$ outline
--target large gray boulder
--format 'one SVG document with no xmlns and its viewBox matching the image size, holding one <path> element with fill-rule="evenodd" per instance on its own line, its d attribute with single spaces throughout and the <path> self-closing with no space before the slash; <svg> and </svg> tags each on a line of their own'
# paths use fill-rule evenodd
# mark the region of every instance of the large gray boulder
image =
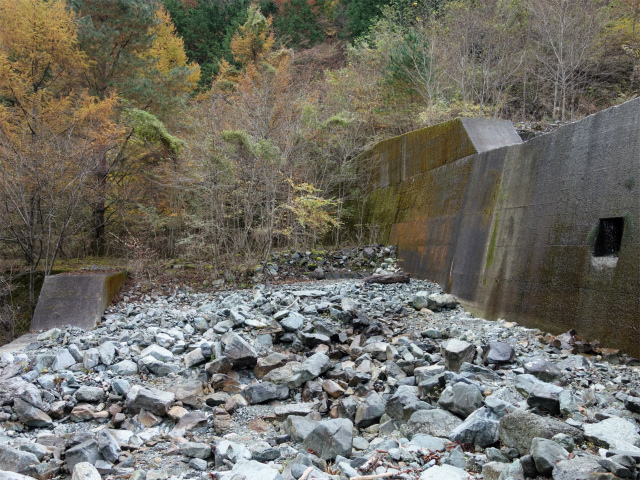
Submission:
<svg viewBox="0 0 640 480">
<path fill-rule="evenodd" d="M 454 429 L 459 426 L 462 422 L 459 418 L 446 410 L 438 409 L 430 410 L 419 410 L 413 413 L 405 426 L 403 426 L 407 436 L 411 438 L 416 434 L 421 433 L 426 434 L 431 436 L 448 438 Z"/>
<path fill-rule="evenodd" d="M 97 469 L 91 464 L 87 462 L 81 462 L 77 463 L 73 469 L 73 472 L 71 480 L 101 480 L 101 476 Z"/>
<path fill-rule="evenodd" d="M 438 406 L 459 416 L 465 418 L 483 405 L 483 396 L 481 390 L 475 385 L 462 382 L 459 382 L 445 388 L 438 401 Z"/>
<path fill-rule="evenodd" d="M 68 470 L 73 471 L 76 464 L 84 462 L 90 463 L 91 465 L 95 465 L 96 461 L 104 459 L 100 453 L 98 445 L 96 441 L 91 439 L 81 443 L 71 448 L 66 451 L 66 461 Z"/>
<path fill-rule="evenodd" d="M 545 382 L 553 382 L 562 378 L 562 372 L 555 364 L 545 359 L 544 357 L 537 356 L 526 359 L 523 363 L 523 367 L 526 373 L 532 375 Z"/>
<path fill-rule="evenodd" d="M 152 388 L 147 388 L 137 385 L 129 389 L 126 399 L 126 405 L 130 413 L 139 413 L 142 408 L 156 415 L 165 416 L 175 400 L 175 394 Z"/>
<path fill-rule="evenodd" d="M 18 418 L 24 425 L 34 427 L 40 427 L 49 428 L 53 426 L 51 417 L 31 404 L 18 397 L 14 401 L 14 411 L 18 417 Z"/>
<path fill-rule="evenodd" d="M 287 381 L 287 385 L 292 389 L 300 387 L 309 380 L 313 380 L 325 372 L 330 368 L 331 364 L 329 357 L 322 353 L 316 353 L 304 361 L 300 369 Z"/>
<path fill-rule="evenodd" d="M 326 460 L 335 460 L 336 456 L 340 455 L 347 458 L 351 457 L 353 438 L 353 423 L 347 419 L 333 419 L 319 422 L 303 442 L 303 448 L 312 450 L 317 456 Z"/>
<path fill-rule="evenodd" d="M 448 464 L 444 464 L 442 465 L 434 465 L 423 472 L 419 478 L 419 480 L 468 480 L 469 476 L 465 470 Z"/>
<path fill-rule="evenodd" d="M 540 416 L 532 413 L 521 410 L 517 410 L 504 416 L 500 421 L 499 429 L 500 439 L 505 446 L 514 447 L 523 455 L 529 452 L 532 440 L 537 437 L 549 439 L 559 433 L 567 434 L 573 438 L 576 443 L 582 443 L 584 438 L 580 430 L 554 418 Z"/>
<path fill-rule="evenodd" d="M 384 401 L 377 392 L 374 391 L 369 393 L 363 402 L 357 407 L 355 417 L 355 425 L 359 428 L 365 428 L 374 424 L 377 423 L 385 412 L 385 403 Z"/>
<path fill-rule="evenodd" d="M 222 474 L 221 480 L 228 480 L 244 478 L 248 480 L 250 479 L 263 480 L 284 480 L 281 474 L 275 469 L 269 466 L 253 460 L 237 462 L 230 471 Z"/>
<path fill-rule="evenodd" d="M 289 388 L 285 385 L 277 385 L 267 382 L 260 382 L 249 386 L 242 391 L 242 395 L 251 405 L 264 403 L 268 401 L 277 399 L 284 400 L 289 396 Z"/>
<path fill-rule="evenodd" d="M 282 424 L 282 428 L 285 433 L 291 436 L 294 443 L 302 443 L 309 435 L 318 424 L 320 422 L 305 417 L 290 415 Z"/>
<path fill-rule="evenodd" d="M 567 460 L 570 454 L 564 448 L 554 441 L 547 439 L 535 437 L 532 441 L 530 452 L 535 464 L 537 470 L 541 475 L 550 476 L 556 463 L 562 460 Z"/>
<path fill-rule="evenodd" d="M 19 398 L 41 410 L 46 411 L 47 407 L 43 400 L 39 389 L 33 384 L 25 381 L 18 377 L 14 377 L 6 380 L 0 380 L 0 405 L 5 405 L 12 404 L 16 398 Z"/>
<path fill-rule="evenodd" d="M 482 447 L 487 447 L 499 441 L 499 425 L 500 417 L 493 410 L 484 407 L 477 410 L 467 417 L 465 421 L 453 429 L 448 438 L 452 441 L 462 443 L 470 443 Z"/>
<path fill-rule="evenodd" d="M 24 474 L 28 472 L 30 466 L 35 465 L 40 463 L 37 457 L 32 453 L 16 449 L 6 445 L 0 445 L 0 470 L 2 470 Z"/>
<path fill-rule="evenodd" d="M 506 343 L 493 341 L 495 342 L 490 342 L 487 349 L 483 355 L 483 360 L 485 364 L 490 364 L 499 365 L 509 363 L 513 361 L 515 357 L 515 351 L 513 347 Z"/>
<path fill-rule="evenodd" d="M 465 362 L 472 363 L 474 359 L 476 352 L 474 345 L 464 341 L 456 339 L 452 339 L 444 343 L 441 347 L 441 354 L 445 360 L 445 369 L 458 373 L 462 364 Z"/>
<path fill-rule="evenodd" d="M 586 439 L 599 446 L 610 449 L 635 451 L 640 452 L 640 436 L 637 432 L 635 424 L 625 419 L 617 417 L 611 417 L 600 422 L 591 424 L 584 424 L 584 434 Z"/>
<path fill-rule="evenodd" d="M 239 335 L 232 331 L 228 331 L 221 339 L 223 346 L 223 353 L 231 362 L 234 368 L 240 369 L 247 368 L 251 368 L 255 366 L 257 361 L 258 355 L 251 345 Z"/>
<path fill-rule="evenodd" d="M 95 403 L 102 401 L 105 397 L 105 393 L 103 389 L 99 387 L 94 387 L 82 385 L 75 393 L 74 396 L 78 402 Z"/>
<path fill-rule="evenodd" d="M 97 443 L 99 451 L 106 461 L 113 463 L 117 463 L 121 450 L 119 445 L 117 441 L 108 429 L 102 429 L 96 436 Z"/>
<path fill-rule="evenodd" d="M 607 472 L 601 465 L 600 465 L 596 456 L 579 456 L 569 460 L 562 460 L 556 463 L 552 472 L 552 478 L 555 480 L 591 480 L 595 478 L 594 474 Z"/>
</svg>

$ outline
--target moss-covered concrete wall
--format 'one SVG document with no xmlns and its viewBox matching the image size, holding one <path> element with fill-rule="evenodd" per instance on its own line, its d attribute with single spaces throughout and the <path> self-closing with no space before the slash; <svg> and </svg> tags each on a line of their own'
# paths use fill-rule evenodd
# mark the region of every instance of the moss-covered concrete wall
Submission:
<svg viewBox="0 0 640 480">
<path fill-rule="evenodd" d="M 380 223 L 385 240 L 397 244 L 405 269 L 416 276 L 434 279 L 479 315 L 489 318 L 504 317 L 557 334 L 572 328 L 582 335 L 640 358 L 640 100 L 633 100 L 519 145 L 508 132 L 504 124 L 448 122 L 432 133 L 417 131 L 384 142 L 375 147 L 369 159 L 380 169 L 379 188 L 372 197 L 368 221 Z M 592 256 L 600 218 L 624 217 L 624 230 L 619 254 L 611 258 Z M 424 138 L 444 142 L 447 146 L 431 148 Z M 403 144 L 424 145 L 409 152 Z M 492 128 L 498 141 L 490 142 Z M 483 130 L 479 141 L 477 131 Z"/>
</svg>

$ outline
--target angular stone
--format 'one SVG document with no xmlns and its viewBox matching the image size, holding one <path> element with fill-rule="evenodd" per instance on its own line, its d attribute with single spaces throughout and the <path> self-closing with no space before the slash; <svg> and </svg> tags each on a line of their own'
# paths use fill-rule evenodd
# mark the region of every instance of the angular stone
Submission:
<svg viewBox="0 0 640 480">
<path fill-rule="evenodd" d="M 102 429 L 96 436 L 97 443 L 99 451 L 106 461 L 113 463 L 117 463 L 120 453 L 120 447 L 117 441 L 109 431 L 108 429 Z"/>
<path fill-rule="evenodd" d="M 329 369 L 331 365 L 330 358 L 326 355 L 321 353 L 317 353 L 305 360 L 299 371 L 294 374 L 287 382 L 290 389 L 298 388 L 308 381 L 313 380 Z"/>
<path fill-rule="evenodd" d="M 113 371 L 118 375 L 127 376 L 137 374 L 138 370 L 137 364 L 130 360 L 123 360 L 123 361 L 110 365 L 109 369 Z"/>
<path fill-rule="evenodd" d="M 436 465 L 429 468 L 420 475 L 419 480 L 468 480 L 469 476 L 465 470 L 448 464 L 444 464 L 442 465 Z"/>
<path fill-rule="evenodd" d="M 585 438 L 599 446 L 609 449 L 639 451 L 640 443 L 640 435 L 637 433 L 635 424 L 622 418 L 616 417 L 611 417 L 600 422 L 591 424 L 584 424 L 584 432 Z"/>
<path fill-rule="evenodd" d="M 335 460 L 336 456 L 340 455 L 347 458 L 351 457 L 353 437 L 352 431 L 354 426 L 351 421 L 346 419 L 333 419 L 319 422 L 303 442 L 304 449 L 311 449 L 318 456 L 326 460 Z"/>
<path fill-rule="evenodd" d="M 459 418 L 446 410 L 438 409 L 420 410 L 413 413 L 404 428 L 408 437 L 411 438 L 415 435 L 421 433 L 426 434 L 431 436 L 448 438 L 454 429 L 459 426 L 462 422 Z"/>
<path fill-rule="evenodd" d="M 221 340 L 224 347 L 223 353 L 231 362 L 234 368 L 242 369 L 243 368 L 250 368 L 256 365 L 258 356 L 256 352 L 250 344 L 237 334 L 231 331 L 223 336 Z"/>
<path fill-rule="evenodd" d="M 84 369 L 89 370 L 93 368 L 98 365 L 99 365 L 100 361 L 100 355 L 98 349 L 94 348 L 90 348 L 84 352 L 83 359 L 83 365 Z"/>
<path fill-rule="evenodd" d="M 530 374 L 545 382 L 553 382 L 562 378 L 562 371 L 554 364 L 541 357 L 532 357 L 523 362 L 523 367 L 526 373 Z"/>
<path fill-rule="evenodd" d="M 283 385 L 277 386 L 268 382 L 262 382 L 247 386 L 242 392 L 242 394 L 251 405 L 264 403 L 271 400 L 280 399 L 286 399 L 289 394 L 289 390 L 287 386 Z"/>
<path fill-rule="evenodd" d="M 357 428 L 365 428 L 378 422 L 384 413 L 385 411 L 385 403 L 381 397 L 374 391 L 369 393 L 363 402 L 357 407 L 354 422 Z"/>
<path fill-rule="evenodd" d="M 220 356 L 212 361 L 205 365 L 205 371 L 210 375 L 221 374 L 225 374 L 232 370 L 233 366 L 231 362 L 228 357 L 224 356 Z"/>
<path fill-rule="evenodd" d="M 34 427 L 40 427 L 49 428 L 53 426 L 51 417 L 41 410 L 26 402 L 20 398 L 16 398 L 14 401 L 14 410 L 20 422 L 27 426 Z"/>
<path fill-rule="evenodd" d="M 116 345 L 111 341 L 107 341 L 100 344 L 98 348 L 100 359 L 103 364 L 107 366 L 113 364 L 117 353 L 116 349 Z"/>
<path fill-rule="evenodd" d="M 105 397 L 105 393 L 103 389 L 99 387 L 92 387 L 83 385 L 75 392 L 74 396 L 78 402 L 95 403 L 102 401 Z"/>
<path fill-rule="evenodd" d="M 418 388 L 401 385 L 398 389 L 385 405 L 385 413 L 392 419 L 400 421 L 405 421 L 409 419 L 404 417 L 404 411 L 405 407 L 413 403 L 421 401 L 417 398 Z"/>
<path fill-rule="evenodd" d="M 562 460 L 556 463 L 552 472 L 552 476 L 554 480 L 595 480 L 597 473 L 604 473 L 605 469 L 598 463 L 598 457 L 592 456 L 579 456 L 569 460 Z"/>
<path fill-rule="evenodd" d="M 411 298 L 410 303 L 416 310 L 420 310 L 424 308 L 428 308 L 428 298 L 430 294 L 428 291 L 419 291 L 413 294 Z"/>
<path fill-rule="evenodd" d="M 290 436 L 295 443 L 302 443 L 309 435 L 318 424 L 319 422 L 308 418 L 297 416 L 290 416 L 282 423 L 282 428 L 285 433 Z"/>
<path fill-rule="evenodd" d="M 293 312 L 289 312 L 289 314 L 280 321 L 281 325 L 286 332 L 297 332 L 303 327 L 304 323 L 304 317 L 297 313 Z"/>
<path fill-rule="evenodd" d="M 87 462 L 81 462 L 76 464 L 73 470 L 72 476 L 71 480 L 101 480 L 101 476 L 98 470 L 91 464 Z"/>
<path fill-rule="evenodd" d="M 325 380 L 322 384 L 323 389 L 329 396 L 333 398 L 337 398 L 345 394 L 345 389 L 332 380 Z"/>
<path fill-rule="evenodd" d="M 433 311 L 439 311 L 443 309 L 452 309 L 456 307 L 459 303 L 457 299 L 453 295 L 447 294 L 431 294 L 428 298 L 428 303 L 427 308 Z"/>
<path fill-rule="evenodd" d="M 69 471 L 73 471 L 76 464 L 84 462 L 94 465 L 98 460 L 103 459 L 99 452 L 98 445 L 95 440 L 88 440 L 71 448 L 66 451 L 66 463 Z"/>
<path fill-rule="evenodd" d="M 317 402 L 306 402 L 302 403 L 287 404 L 275 407 L 274 413 L 278 419 L 283 419 L 293 415 L 294 416 L 305 416 L 311 413 L 318 404 Z"/>
<path fill-rule="evenodd" d="M 228 480 L 244 478 L 244 479 L 269 480 L 283 480 L 282 475 L 275 469 L 269 466 L 254 460 L 237 462 L 232 469 L 222 475 L 221 480 Z"/>
<path fill-rule="evenodd" d="M 72 355 L 68 349 L 62 349 L 57 353 L 56 353 L 52 367 L 52 370 L 58 372 L 62 371 L 68 368 L 77 363 L 76 359 Z"/>
<path fill-rule="evenodd" d="M 537 470 L 541 475 L 548 476 L 551 474 L 556 463 L 562 460 L 567 460 L 569 456 L 569 452 L 568 452 L 554 441 L 548 439 L 535 437 L 532 441 L 530 452 L 535 464 Z"/>
<path fill-rule="evenodd" d="M 265 357 L 260 357 L 257 361 L 256 367 L 254 369 L 254 373 L 258 379 L 261 379 L 267 374 L 271 371 L 284 366 L 287 362 L 288 356 L 284 355 L 280 353 L 274 352 Z"/>
<path fill-rule="evenodd" d="M 81 403 L 74 406 L 70 414 L 70 420 L 74 422 L 80 422 L 84 421 L 93 420 L 95 411 L 95 407 L 93 405 L 86 403 Z"/>
<path fill-rule="evenodd" d="M 193 442 L 187 442 L 181 445 L 181 450 L 184 455 L 190 457 L 195 458 L 199 458 L 205 460 L 209 459 L 212 455 L 211 447 L 209 444 Z"/>
<path fill-rule="evenodd" d="M 484 407 L 477 410 L 468 416 L 463 423 L 454 428 L 449 436 L 450 441 L 462 443 L 470 443 L 482 447 L 487 447 L 499 441 L 499 423 L 500 417 L 490 409 Z"/>
<path fill-rule="evenodd" d="M 298 331 L 297 335 L 303 345 L 312 348 L 322 344 L 329 345 L 331 340 L 328 336 L 322 334 L 316 333 L 306 333 L 302 331 Z"/>
<path fill-rule="evenodd" d="M 446 369 L 457 373 L 464 362 L 472 363 L 476 353 L 475 346 L 467 342 L 456 339 L 452 339 L 445 343 L 441 348 L 441 354 L 445 360 L 445 367 Z"/>
<path fill-rule="evenodd" d="M 184 436 L 188 432 L 204 428 L 207 424 L 208 418 L 202 411 L 194 411 L 188 412 L 179 419 L 172 432 L 172 436 Z"/>
<path fill-rule="evenodd" d="M 142 358 L 150 356 L 161 362 L 169 362 L 174 358 L 174 354 L 170 351 L 156 344 L 152 344 L 144 349 L 140 354 L 141 359 Z"/>
<path fill-rule="evenodd" d="M 580 411 L 575 397 L 573 393 L 569 390 L 563 390 L 558 394 L 559 408 L 560 412 L 564 417 L 568 417 Z"/>
<path fill-rule="evenodd" d="M 458 382 L 451 386 L 448 386 L 443 392 L 438 401 L 438 406 L 459 416 L 465 418 L 480 407 L 483 403 L 483 397 L 482 393 L 478 387 L 472 384 Z"/>
<path fill-rule="evenodd" d="M 191 368 L 199 365 L 206 362 L 207 359 L 204 356 L 201 348 L 196 348 L 184 356 L 184 360 L 186 368 Z"/>
<path fill-rule="evenodd" d="M 499 365 L 509 363 L 513 361 L 515 357 L 515 351 L 511 345 L 503 342 L 490 342 L 486 351 L 483 356 L 483 360 L 485 364 L 490 364 Z"/>
<path fill-rule="evenodd" d="M 37 457 L 32 453 L 16 449 L 9 446 L 0 444 L 0 470 L 19 473 L 20 474 L 27 474 L 29 471 L 29 467 L 40 463 Z"/>
<path fill-rule="evenodd" d="M 563 433 L 572 437 L 576 443 L 582 443 L 584 438 L 580 430 L 565 423 L 549 417 L 544 417 L 520 410 L 517 410 L 504 416 L 500 421 L 499 432 L 501 442 L 506 446 L 516 448 L 521 454 L 525 454 L 529 452 L 532 440 L 537 437 L 550 439 L 555 435 L 559 433 Z"/>
<path fill-rule="evenodd" d="M 158 376 L 166 376 L 172 373 L 177 373 L 180 371 L 180 367 L 177 365 L 161 361 L 154 357 L 150 355 L 142 358 L 142 362 L 147 369 L 152 373 Z"/>
<path fill-rule="evenodd" d="M 130 413 L 138 413 L 142 408 L 155 414 L 162 416 L 166 415 L 168 410 L 171 406 L 175 399 L 175 394 L 152 388 L 146 388 L 135 384 L 129 391 L 126 398 L 126 405 Z"/>
</svg>

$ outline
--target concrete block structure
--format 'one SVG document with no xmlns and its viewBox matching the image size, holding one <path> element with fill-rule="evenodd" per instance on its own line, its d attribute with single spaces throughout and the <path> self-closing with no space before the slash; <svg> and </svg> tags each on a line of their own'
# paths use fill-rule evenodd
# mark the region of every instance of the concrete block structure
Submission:
<svg viewBox="0 0 640 480">
<path fill-rule="evenodd" d="M 572 329 L 589 340 L 599 340 L 603 346 L 618 348 L 635 357 L 640 357 L 640 98 L 601 112 L 522 143 L 510 121 L 458 119 L 381 142 L 359 159 L 372 170 L 375 188 L 368 205 L 367 222 L 379 225 L 382 241 L 397 244 L 404 269 L 415 276 L 432 279 L 459 298 L 467 308 L 479 316 L 491 319 L 502 317 L 556 334 Z"/>
</svg>

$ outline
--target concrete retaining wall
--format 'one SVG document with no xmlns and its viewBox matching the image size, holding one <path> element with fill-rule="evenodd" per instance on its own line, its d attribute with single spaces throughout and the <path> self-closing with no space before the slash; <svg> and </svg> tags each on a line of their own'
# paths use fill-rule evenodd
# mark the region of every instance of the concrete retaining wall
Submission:
<svg viewBox="0 0 640 480">
<path fill-rule="evenodd" d="M 380 143 L 363 160 L 376 165 L 378 188 L 371 197 L 367 220 L 380 224 L 384 240 L 398 245 L 405 270 L 419 277 L 432 279 L 460 298 L 469 309 L 486 318 L 504 317 L 557 334 L 572 328 L 589 340 L 598 339 L 605 346 L 617 347 L 635 357 L 640 357 L 640 100 L 633 100 L 519 145 L 512 125 L 502 122 L 465 119 L 414 132 Z M 597 258 L 593 254 L 601 219 L 615 218 L 625 223 L 618 255 Z"/>
<path fill-rule="evenodd" d="M 109 274 L 96 274 L 56 275 L 46 276 L 31 323 L 30 330 L 32 332 L 70 325 L 87 330 L 94 328 L 100 320 L 102 315 L 126 279 L 126 273 L 120 272 Z"/>
</svg>

